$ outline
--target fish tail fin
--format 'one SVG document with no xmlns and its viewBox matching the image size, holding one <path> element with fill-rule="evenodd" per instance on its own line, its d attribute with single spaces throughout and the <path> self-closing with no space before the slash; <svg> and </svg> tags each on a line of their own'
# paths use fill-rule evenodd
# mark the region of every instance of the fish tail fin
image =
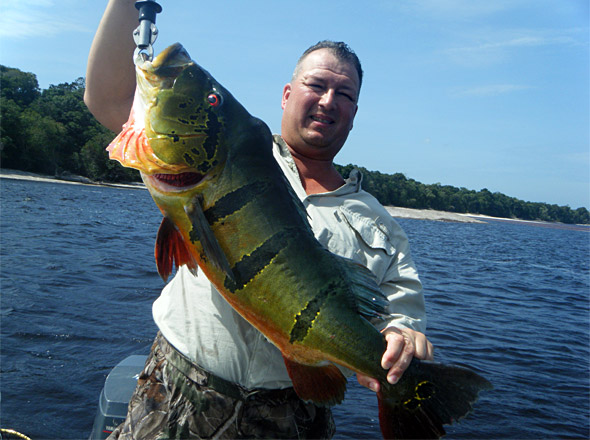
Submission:
<svg viewBox="0 0 590 440">
<path fill-rule="evenodd" d="M 384 438 L 389 439 L 404 439 L 417 438 L 424 439 L 439 438 L 445 434 L 443 425 L 452 423 L 461 419 L 471 412 L 480 391 L 492 389 L 491 383 L 476 373 L 466 368 L 424 361 L 414 360 L 397 385 L 382 385 L 382 390 L 378 394 L 380 427 Z"/>
</svg>

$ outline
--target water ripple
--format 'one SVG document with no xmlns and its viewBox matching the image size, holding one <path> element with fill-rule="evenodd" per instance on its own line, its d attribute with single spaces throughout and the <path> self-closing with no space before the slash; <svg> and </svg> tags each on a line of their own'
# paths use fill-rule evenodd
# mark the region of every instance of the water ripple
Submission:
<svg viewBox="0 0 590 440">
<path fill-rule="evenodd" d="M 148 351 L 156 331 L 151 318 L 151 306 L 164 284 L 156 273 L 152 248 L 161 216 L 146 191 L 115 189 L 4 180 L 0 200 L 1 247 L 0 252 L 1 319 L 2 419 L 34 438 L 87 438 L 96 412 L 99 393 L 109 369 L 126 356 Z M 461 423 L 448 428 L 448 438 L 588 438 L 590 346 L 589 328 L 590 254 L 587 232 L 530 227 L 509 223 L 459 224 L 399 219 L 410 239 L 412 251 L 425 288 L 429 323 L 428 336 L 435 345 L 437 361 L 469 365 L 492 382 L 495 389 L 482 395 L 474 413 Z M 379 438 L 376 397 L 351 379 L 345 403 L 334 410 L 338 430 L 335 438 Z"/>
</svg>

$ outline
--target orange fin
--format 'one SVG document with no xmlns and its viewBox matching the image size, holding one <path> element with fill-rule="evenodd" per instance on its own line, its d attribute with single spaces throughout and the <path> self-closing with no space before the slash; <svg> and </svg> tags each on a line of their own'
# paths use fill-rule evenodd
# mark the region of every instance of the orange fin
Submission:
<svg viewBox="0 0 590 440">
<path fill-rule="evenodd" d="M 194 258 L 190 252 L 181 234 L 172 221 L 165 216 L 160 226 L 157 236 L 155 250 L 155 256 L 158 272 L 165 282 L 172 272 L 174 264 L 177 268 L 184 264 L 186 264 L 190 270 L 196 273 L 198 266 Z"/>
<path fill-rule="evenodd" d="M 149 139 L 146 134 L 145 128 L 136 125 L 135 120 L 135 113 L 133 109 L 128 120 L 123 126 L 122 130 L 107 148 L 110 159 L 120 162 L 123 166 L 137 169 L 145 173 L 149 174 L 166 170 L 173 173 L 182 171 L 185 167 L 184 165 L 173 164 L 169 164 L 161 160 L 155 153 L 150 145 Z"/>
<path fill-rule="evenodd" d="M 286 367 L 297 395 L 304 401 L 311 401 L 318 405 L 329 406 L 341 403 L 344 398 L 346 388 L 347 380 L 340 370 L 333 364 L 329 364 L 321 366 L 313 366 L 302 364 L 283 356 Z"/>
<path fill-rule="evenodd" d="M 132 112 L 128 121 L 123 126 L 121 131 L 115 139 L 110 144 L 107 148 L 110 159 L 118 161 L 124 166 L 141 169 L 141 161 L 138 157 L 147 145 L 147 141 L 144 129 L 138 130 L 135 126 L 135 121 Z"/>
</svg>

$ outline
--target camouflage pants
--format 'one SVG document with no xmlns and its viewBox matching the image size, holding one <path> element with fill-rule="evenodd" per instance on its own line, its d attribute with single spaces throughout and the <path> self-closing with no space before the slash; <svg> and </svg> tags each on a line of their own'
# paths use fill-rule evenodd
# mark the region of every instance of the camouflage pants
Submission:
<svg viewBox="0 0 590 440">
<path fill-rule="evenodd" d="M 109 436 L 109 440 L 191 438 L 235 439 L 240 438 L 331 438 L 335 430 L 331 410 L 300 401 L 292 388 L 284 390 L 246 390 L 234 384 L 212 375 L 197 367 L 176 350 L 158 333 L 145 367 L 138 380 L 137 387 L 130 401 L 126 420 Z"/>
</svg>

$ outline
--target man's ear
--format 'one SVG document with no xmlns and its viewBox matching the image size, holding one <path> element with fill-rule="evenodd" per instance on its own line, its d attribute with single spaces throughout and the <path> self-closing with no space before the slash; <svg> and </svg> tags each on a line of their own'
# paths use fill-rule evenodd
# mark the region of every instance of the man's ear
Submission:
<svg viewBox="0 0 590 440">
<path fill-rule="evenodd" d="M 350 130 L 348 131 L 352 130 L 353 126 L 354 118 L 355 117 L 358 110 L 358 105 L 356 105 L 353 117 L 353 120 L 351 122 Z"/>
<path fill-rule="evenodd" d="M 286 104 L 286 103 L 290 95 L 291 89 L 291 84 L 289 83 L 285 85 L 283 90 L 281 107 L 284 111 Z"/>
</svg>

